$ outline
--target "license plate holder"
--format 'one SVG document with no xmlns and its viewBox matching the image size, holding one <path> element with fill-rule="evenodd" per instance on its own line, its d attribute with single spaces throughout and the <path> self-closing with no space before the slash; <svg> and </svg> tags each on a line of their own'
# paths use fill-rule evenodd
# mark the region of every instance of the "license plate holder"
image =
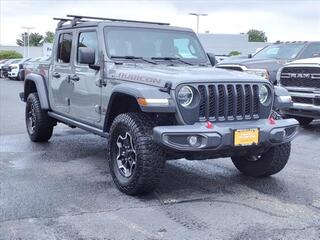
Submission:
<svg viewBox="0 0 320 240">
<path fill-rule="evenodd" d="M 260 133 L 258 128 L 254 128 L 250 129 L 238 129 L 234 130 L 234 146 L 246 146 L 257 145 L 259 142 L 259 137 Z"/>
</svg>

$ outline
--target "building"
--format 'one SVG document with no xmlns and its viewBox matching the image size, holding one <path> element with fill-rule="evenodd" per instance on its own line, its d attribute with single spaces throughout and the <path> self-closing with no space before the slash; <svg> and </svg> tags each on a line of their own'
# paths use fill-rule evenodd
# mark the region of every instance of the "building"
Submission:
<svg viewBox="0 0 320 240">
<path fill-rule="evenodd" d="M 212 53 L 216 55 L 229 55 L 230 52 L 235 51 L 241 52 L 242 55 L 247 55 L 251 53 L 254 53 L 264 47 L 270 44 L 265 42 L 248 42 L 248 34 L 217 34 L 203 33 L 199 33 L 198 36 L 206 52 Z"/>
</svg>

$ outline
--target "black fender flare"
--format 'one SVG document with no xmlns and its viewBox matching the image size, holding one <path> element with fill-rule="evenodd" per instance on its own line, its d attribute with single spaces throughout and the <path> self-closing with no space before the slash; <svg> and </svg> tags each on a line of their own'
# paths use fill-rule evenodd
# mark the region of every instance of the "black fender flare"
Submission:
<svg viewBox="0 0 320 240">
<path fill-rule="evenodd" d="M 32 90 L 31 86 L 34 84 L 36 88 L 36 93 L 37 91 L 38 95 L 40 101 L 41 109 L 45 110 L 49 110 L 50 108 L 49 100 L 48 96 L 48 92 L 46 83 L 44 77 L 38 74 L 31 73 L 27 75 L 24 84 L 24 89 L 23 100 L 26 101 L 28 96 L 32 91 Z"/>
<path fill-rule="evenodd" d="M 158 87 L 133 83 L 123 83 L 115 86 L 112 91 L 106 107 L 105 105 L 106 112 L 106 116 L 104 126 L 105 131 L 108 127 L 109 117 L 112 115 L 111 110 L 117 96 L 122 95 L 130 97 L 136 101 L 139 98 L 155 98 L 162 99 L 164 98 L 169 99 L 169 106 L 141 106 L 136 102 L 142 112 L 165 113 L 176 113 L 176 107 L 170 95 L 166 92 L 160 91 Z"/>
</svg>

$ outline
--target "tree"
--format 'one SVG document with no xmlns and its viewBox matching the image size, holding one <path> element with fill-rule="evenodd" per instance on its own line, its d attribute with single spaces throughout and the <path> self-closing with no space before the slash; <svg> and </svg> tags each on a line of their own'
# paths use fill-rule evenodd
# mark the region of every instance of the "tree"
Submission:
<svg viewBox="0 0 320 240">
<path fill-rule="evenodd" d="M 54 39 L 54 33 L 50 31 L 47 31 L 45 34 L 44 39 L 43 37 L 43 42 L 48 43 L 53 43 Z"/>
<path fill-rule="evenodd" d="M 241 52 L 237 51 L 231 51 L 229 54 L 229 56 L 237 56 L 241 54 Z"/>
<path fill-rule="evenodd" d="M 27 36 L 27 32 L 23 32 L 25 33 L 20 34 L 20 38 L 16 39 L 16 41 L 17 45 L 22 46 L 27 45 Z M 24 44 L 25 42 L 26 44 Z"/>
<path fill-rule="evenodd" d="M 42 44 L 43 36 L 41 34 L 37 33 L 30 33 L 29 38 L 29 46 L 41 46 Z M 22 46 L 27 46 L 28 44 L 28 34 L 26 32 L 21 34 L 19 39 L 16 39 L 16 41 L 17 45 Z"/>
<path fill-rule="evenodd" d="M 23 57 L 22 54 L 19 53 L 15 51 L 9 51 L 11 50 L 7 51 L 6 50 L 4 51 L 0 51 L 0 60 L 4 59 L 8 59 L 21 58 Z"/>
<path fill-rule="evenodd" d="M 252 29 L 247 32 L 247 33 L 249 37 L 249 42 L 267 42 L 267 37 L 265 33 L 266 32 L 264 32 L 260 30 Z"/>
</svg>

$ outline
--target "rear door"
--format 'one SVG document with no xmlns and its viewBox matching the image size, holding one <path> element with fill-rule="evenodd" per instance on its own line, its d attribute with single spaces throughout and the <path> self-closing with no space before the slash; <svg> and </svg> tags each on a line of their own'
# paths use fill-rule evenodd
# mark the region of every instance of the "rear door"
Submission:
<svg viewBox="0 0 320 240">
<path fill-rule="evenodd" d="M 72 86 L 70 82 L 70 76 L 73 71 L 73 67 L 71 63 L 71 60 L 74 54 L 72 50 L 73 40 L 73 30 L 68 30 L 59 32 L 57 44 L 55 47 L 56 51 L 53 55 L 54 57 L 52 67 L 50 71 L 49 82 L 50 85 L 49 90 L 49 94 L 51 106 L 53 110 L 64 115 L 70 115 L 70 105 L 71 101 L 70 98 L 72 91 Z"/>
<path fill-rule="evenodd" d="M 76 33 L 76 40 L 74 60 L 75 70 L 74 68 L 74 73 L 71 77 L 73 88 L 71 99 L 71 110 L 73 118 L 77 119 L 90 124 L 98 126 L 101 119 L 101 87 L 99 87 L 99 82 L 100 74 L 99 70 L 95 70 L 89 67 L 88 64 L 80 64 L 78 60 L 78 53 L 80 47 L 86 47 L 95 49 L 95 54 L 96 64 L 98 61 L 98 55 L 99 51 L 98 46 L 98 39 L 97 32 L 93 29 L 78 29 Z"/>
</svg>

